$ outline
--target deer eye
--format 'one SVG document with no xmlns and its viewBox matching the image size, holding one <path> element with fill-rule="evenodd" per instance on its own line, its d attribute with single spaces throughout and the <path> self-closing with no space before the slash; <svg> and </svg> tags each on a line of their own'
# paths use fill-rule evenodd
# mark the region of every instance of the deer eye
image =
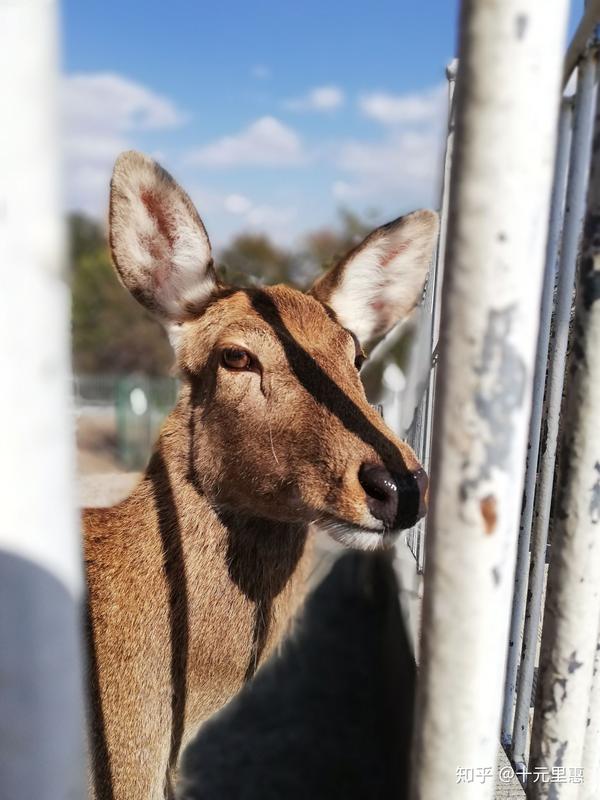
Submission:
<svg viewBox="0 0 600 800">
<path fill-rule="evenodd" d="M 250 354 L 245 350 L 238 348 L 225 348 L 222 353 L 222 364 L 229 369 L 236 370 L 245 370 L 249 368 L 252 360 Z"/>
</svg>

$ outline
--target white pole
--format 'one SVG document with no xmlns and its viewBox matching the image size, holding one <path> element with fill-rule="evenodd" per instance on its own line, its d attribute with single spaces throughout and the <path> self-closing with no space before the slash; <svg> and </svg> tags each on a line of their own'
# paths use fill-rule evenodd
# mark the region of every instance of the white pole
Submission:
<svg viewBox="0 0 600 800">
<path fill-rule="evenodd" d="M 0 95 L 4 107 L 0 127 L 0 256 L 3 283 L 0 295 L 0 359 L 3 387 L 0 397 L 0 418 L 3 424 L 0 463 L 0 794 L 11 800 L 61 800 L 84 797 L 85 738 L 83 726 L 81 656 L 79 637 L 82 587 L 79 542 L 74 510 L 72 433 L 68 420 L 69 377 L 68 336 L 69 298 L 63 255 L 63 230 L 59 195 L 57 5 L 51 0 L 0 0 Z"/>
<path fill-rule="evenodd" d="M 530 769 L 551 771 L 563 768 L 567 774 L 582 767 L 600 615 L 600 426 L 597 419 L 600 406 L 600 121 L 596 117 L 593 142 L 592 167 L 573 325 L 573 339 L 568 366 L 566 405 L 561 430 L 562 437 L 552 544 L 552 557 L 549 570 L 540 662 L 539 692 L 532 735 Z M 570 780 L 549 785 L 540 781 L 528 784 L 528 798 L 560 800 L 579 798 L 588 790 Z"/>
<path fill-rule="evenodd" d="M 590 161 L 590 145 L 594 118 L 596 66 L 594 53 L 589 53 L 579 67 L 570 162 L 563 235 L 559 265 L 554 317 L 554 336 L 549 357 L 546 397 L 546 422 L 535 497 L 535 510 L 531 543 L 531 568 L 529 577 L 524 629 L 522 657 L 519 675 L 513 734 L 513 759 L 516 765 L 524 764 L 528 732 L 532 689 L 546 565 L 546 551 L 551 509 L 555 466 L 573 294 L 577 259 L 583 223 Z"/>
<path fill-rule="evenodd" d="M 556 270 L 561 237 L 569 159 L 572 119 L 572 99 L 564 99 L 561 109 L 546 257 L 539 330 L 534 373 L 534 380 L 523 499 L 518 545 L 506 675 L 502 730 L 502 744 L 509 747 L 513 740 L 513 724 L 516 695 L 517 677 L 522 651 L 522 635 L 529 576 L 531 531 L 536 483 L 549 345 L 553 306 Z"/>
<path fill-rule="evenodd" d="M 456 127 L 440 342 L 442 346 L 436 401 L 431 510 L 428 527 L 417 726 L 414 751 L 413 798 L 420 800 L 493 797 L 517 535 L 552 176 L 562 68 L 562 52 L 568 3 L 564 0 L 464 0 L 462 11 L 456 102 Z"/>
</svg>

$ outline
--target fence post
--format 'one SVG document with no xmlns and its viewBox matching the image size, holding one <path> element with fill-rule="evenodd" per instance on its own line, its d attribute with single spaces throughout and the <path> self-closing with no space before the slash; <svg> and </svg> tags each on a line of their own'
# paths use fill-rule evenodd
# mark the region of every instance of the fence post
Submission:
<svg viewBox="0 0 600 800">
<path fill-rule="evenodd" d="M 566 207 L 559 265 L 554 317 L 554 334 L 548 366 L 545 425 L 534 505 L 535 510 L 531 543 L 531 567 L 529 576 L 521 661 L 518 684 L 513 733 L 513 759 L 516 766 L 524 765 L 532 691 L 546 564 L 546 552 L 550 519 L 561 408 L 576 265 L 585 210 L 585 203 L 590 161 L 590 145 L 594 114 L 596 63 L 594 54 L 590 51 L 579 68 L 571 148 L 570 169 L 566 197 Z"/>
<path fill-rule="evenodd" d="M 540 661 L 539 693 L 536 705 L 532 737 L 530 766 L 540 771 L 566 770 L 567 776 L 563 783 L 532 782 L 528 787 L 528 797 L 536 799 L 551 797 L 562 800 L 581 797 L 582 787 L 569 779 L 569 769 L 582 769 L 600 614 L 600 427 L 597 422 L 600 405 L 600 119 L 596 116 L 592 146 L 592 165 L 573 325 L 573 337 L 568 366 L 568 389 L 563 421 L 552 544 L 552 557 L 549 570 Z"/>
<path fill-rule="evenodd" d="M 0 5 L 0 94 L 5 112 L 0 127 L 0 253 L 3 281 L 0 304 L 1 365 L 4 387 L 0 397 L 0 415 L 3 425 L 0 452 L 0 683 L 0 795 L 15 800 L 81 798 L 85 793 L 85 744 L 83 723 L 81 657 L 79 638 L 82 593 L 81 562 L 72 480 L 74 461 L 68 409 L 70 391 L 68 347 L 69 295 L 64 266 L 61 200 L 59 196 L 57 6 L 53 0 L 1 0 Z"/>
<path fill-rule="evenodd" d="M 456 135 L 450 194 L 450 210 L 442 313 L 441 352 L 436 399 L 431 509 L 428 527 L 413 791 L 415 800 L 492 797 L 498 750 L 504 674 L 534 358 L 558 114 L 567 1 L 539 3 L 534 0 L 465 0 L 462 5 L 456 104 Z M 467 770 L 481 770 L 479 778 L 469 783 Z"/>
<path fill-rule="evenodd" d="M 506 675 L 502 724 L 502 744 L 507 747 L 513 743 L 513 725 L 518 673 L 522 650 L 522 636 L 529 575 L 531 534 L 544 401 L 544 394 L 554 299 L 555 280 L 561 237 L 569 159 L 573 107 L 572 98 L 565 98 L 561 108 L 548 237 L 539 329 L 534 374 L 531 416 L 529 426 L 528 444 L 522 509 L 518 545 Z"/>
<path fill-rule="evenodd" d="M 438 243 L 434 264 L 429 279 L 431 286 L 427 286 L 429 322 L 428 350 L 432 355 L 425 392 L 420 402 L 420 407 L 415 413 L 421 414 L 422 434 L 418 456 L 425 469 L 429 474 L 431 455 L 431 440 L 433 429 L 433 415 L 437 369 L 437 351 L 439 340 L 444 263 L 447 234 L 448 209 L 455 126 L 454 96 L 458 63 L 455 58 L 446 68 L 446 76 L 448 84 L 448 121 L 440 209 L 440 227 Z M 426 517 L 418 523 L 414 533 L 418 537 L 417 546 L 417 568 L 420 573 L 424 571 L 425 542 L 427 523 Z"/>
</svg>

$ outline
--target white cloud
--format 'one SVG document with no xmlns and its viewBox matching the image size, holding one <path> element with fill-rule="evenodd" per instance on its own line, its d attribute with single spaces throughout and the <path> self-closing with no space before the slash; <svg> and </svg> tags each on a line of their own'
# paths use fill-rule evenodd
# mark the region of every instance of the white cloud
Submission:
<svg viewBox="0 0 600 800">
<path fill-rule="evenodd" d="M 280 240 L 282 235 L 287 236 L 287 226 L 296 218 L 296 210 L 293 208 L 280 207 L 267 204 L 260 204 L 252 207 L 248 212 L 246 216 L 246 221 L 251 228 L 259 229 L 269 232 L 275 240 Z"/>
<path fill-rule="evenodd" d="M 291 196 L 281 203 L 258 201 L 241 192 L 222 193 L 204 186 L 200 187 L 192 185 L 187 187 L 190 195 L 202 218 L 207 229 L 214 250 L 227 245 L 236 234 L 251 231 L 265 233 L 275 242 L 282 245 L 289 245 L 297 234 L 300 221 L 297 208 Z"/>
<path fill-rule="evenodd" d="M 183 121 L 183 116 L 170 101 L 135 82 L 114 73 L 96 73 L 94 74 L 76 74 L 65 77 L 63 88 L 63 100 L 65 105 L 66 125 L 77 128 L 82 125 L 88 130 L 92 125 L 97 129 L 109 128 L 122 130 L 141 129 L 154 129 L 177 126 Z"/>
<path fill-rule="evenodd" d="M 356 175 L 376 178 L 382 185 L 429 180 L 437 174 L 436 146 L 439 140 L 430 133 L 420 133 L 405 131 L 382 142 L 366 143 L 355 141 L 349 141 L 341 145 L 337 161 L 339 167 L 345 172 Z"/>
<path fill-rule="evenodd" d="M 284 106 L 289 109 L 295 111 L 332 111 L 342 106 L 345 101 L 345 96 L 343 91 L 339 88 L 335 86 L 323 86 L 316 87 L 303 96 L 285 101 Z"/>
<path fill-rule="evenodd" d="M 333 197 L 342 202 L 364 201 L 379 207 L 383 205 L 398 208 L 411 204 L 437 205 L 438 200 L 439 180 L 446 115 L 446 91 L 444 86 L 436 86 L 417 93 L 403 95 L 369 94 L 359 99 L 359 107 L 364 114 L 386 125 L 381 139 L 369 141 L 349 139 L 336 145 L 334 157 L 342 177 L 332 184 L 331 190 Z"/>
<path fill-rule="evenodd" d="M 441 158 L 441 137 L 435 132 L 401 131 L 383 140 L 373 142 L 349 141 L 340 144 L 337 150 L 337 166 L 344 176 L 344 180 L 337 180 L 332 186 L 332 194 L 336 199 L 344 202 L 359 201 L 368 202 L 376 207 L 391 205 L 398 207 L 407 203 L 436 205 Z"/>
<path fill-rule="evenodd" d="M 363 115 L 387 125 L 426 123 L 436 121 L 445 110 L 447 102 L 447 89 L 444 83 L 421 92 L 398 95 L 379 92 L 365 95 L 359 98 L 358 105 Z"/>
<path fill-rule="evenodd" d="M 345 202 L 360 196 L 360 192 L 357 188 L 346 181 L 342 180 L 337 180 L 333 182 L 331 189 L 332 194 L 335 199 Z"/>
<path fill-rule="evenodd" d="M 243 195 L 234 193 L 226 196 L 224 202 L 224 206 L 227 211 L 233 214 L 242 215 L 248 212 L 252 207 L 251 201 Z"/>
<path fill-rule="evenodd" d="M 122 151 L 133 146 L 136 132 L 178 127 L 184 120 L 184 116 L 170 100 L 131 80 L 113 73 L 90 73 L 65 76 L 62 86 L 63 121 L 63 143 L 66 165 L 66 200 L 68 208 L 82 210 L 95 215 L 103 214 L 107 205 L 110 176 L 115 157 Z"/>
<path fill-rule="evenodd" d="M 188 153 L 186 160 L 188 164 L 206 167 L 217 168 L 247 166 L 291 166 L 303 163 L 305 156 L 301 140 L 295 131 L 272 116 L 265 116 L 255 121 L 237 134 L 226 136 Z"/>
<path fill-rule="evenodd" d="M 259 64 L 252 67 L 251 72 L 252 77 L 258 80 L 265 80 L 271 77 L 271 72 L 269 68 L 264 65 Z"/>
<path fill-rule="evenodd" d="M 295 217 L 295 209 L 275 206 L 267 204 L 254 203 L 245 195 L 234 193 L 226 196 L 223 201 L 223 206 L 226 211 L 240 218 L 242 222 L 250 228 L 261 229 L 269 232 L 281 226 L 287 226 Z"/>
</svg>

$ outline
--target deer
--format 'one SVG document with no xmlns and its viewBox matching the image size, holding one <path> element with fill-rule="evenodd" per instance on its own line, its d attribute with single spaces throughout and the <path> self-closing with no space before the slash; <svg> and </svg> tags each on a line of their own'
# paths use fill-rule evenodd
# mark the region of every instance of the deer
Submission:
<svg viewBox="0 0 600 800">
<path fill-rule="evenodd" d="M 318 526 L 349 547 L 368 550 L 389 547 L 401 531 L 414 525 L 426 512 L 427 477 L 412 448 L 395 436 L 368 401 L 359 374 L 367 348 L 411 312 L 421 298 L 437 234 L 437 214 L 427 210 L 415 211 L 373 231 L 304 292 L 286 285 L 244 288 L 228 285 L 218 275 L 206 229 L 188 195 L 158 163 L 132 150 L 117 157 L 110 185 L 109 243 L 114 266 L 124 287 L 167 328 L 181 385 L 176 405 L 166 418 L 143 476 L 130 496 L 115 506 L 82 511 L 87 597 L 86 618 L 90 765 L 89 796 L 95 800 L 162 800 L 174 797 L 179 755 L 204 722 L 239 692 L 284 637 L 304 598 L 312 559 L 312 531 Z"/>
</svg>

